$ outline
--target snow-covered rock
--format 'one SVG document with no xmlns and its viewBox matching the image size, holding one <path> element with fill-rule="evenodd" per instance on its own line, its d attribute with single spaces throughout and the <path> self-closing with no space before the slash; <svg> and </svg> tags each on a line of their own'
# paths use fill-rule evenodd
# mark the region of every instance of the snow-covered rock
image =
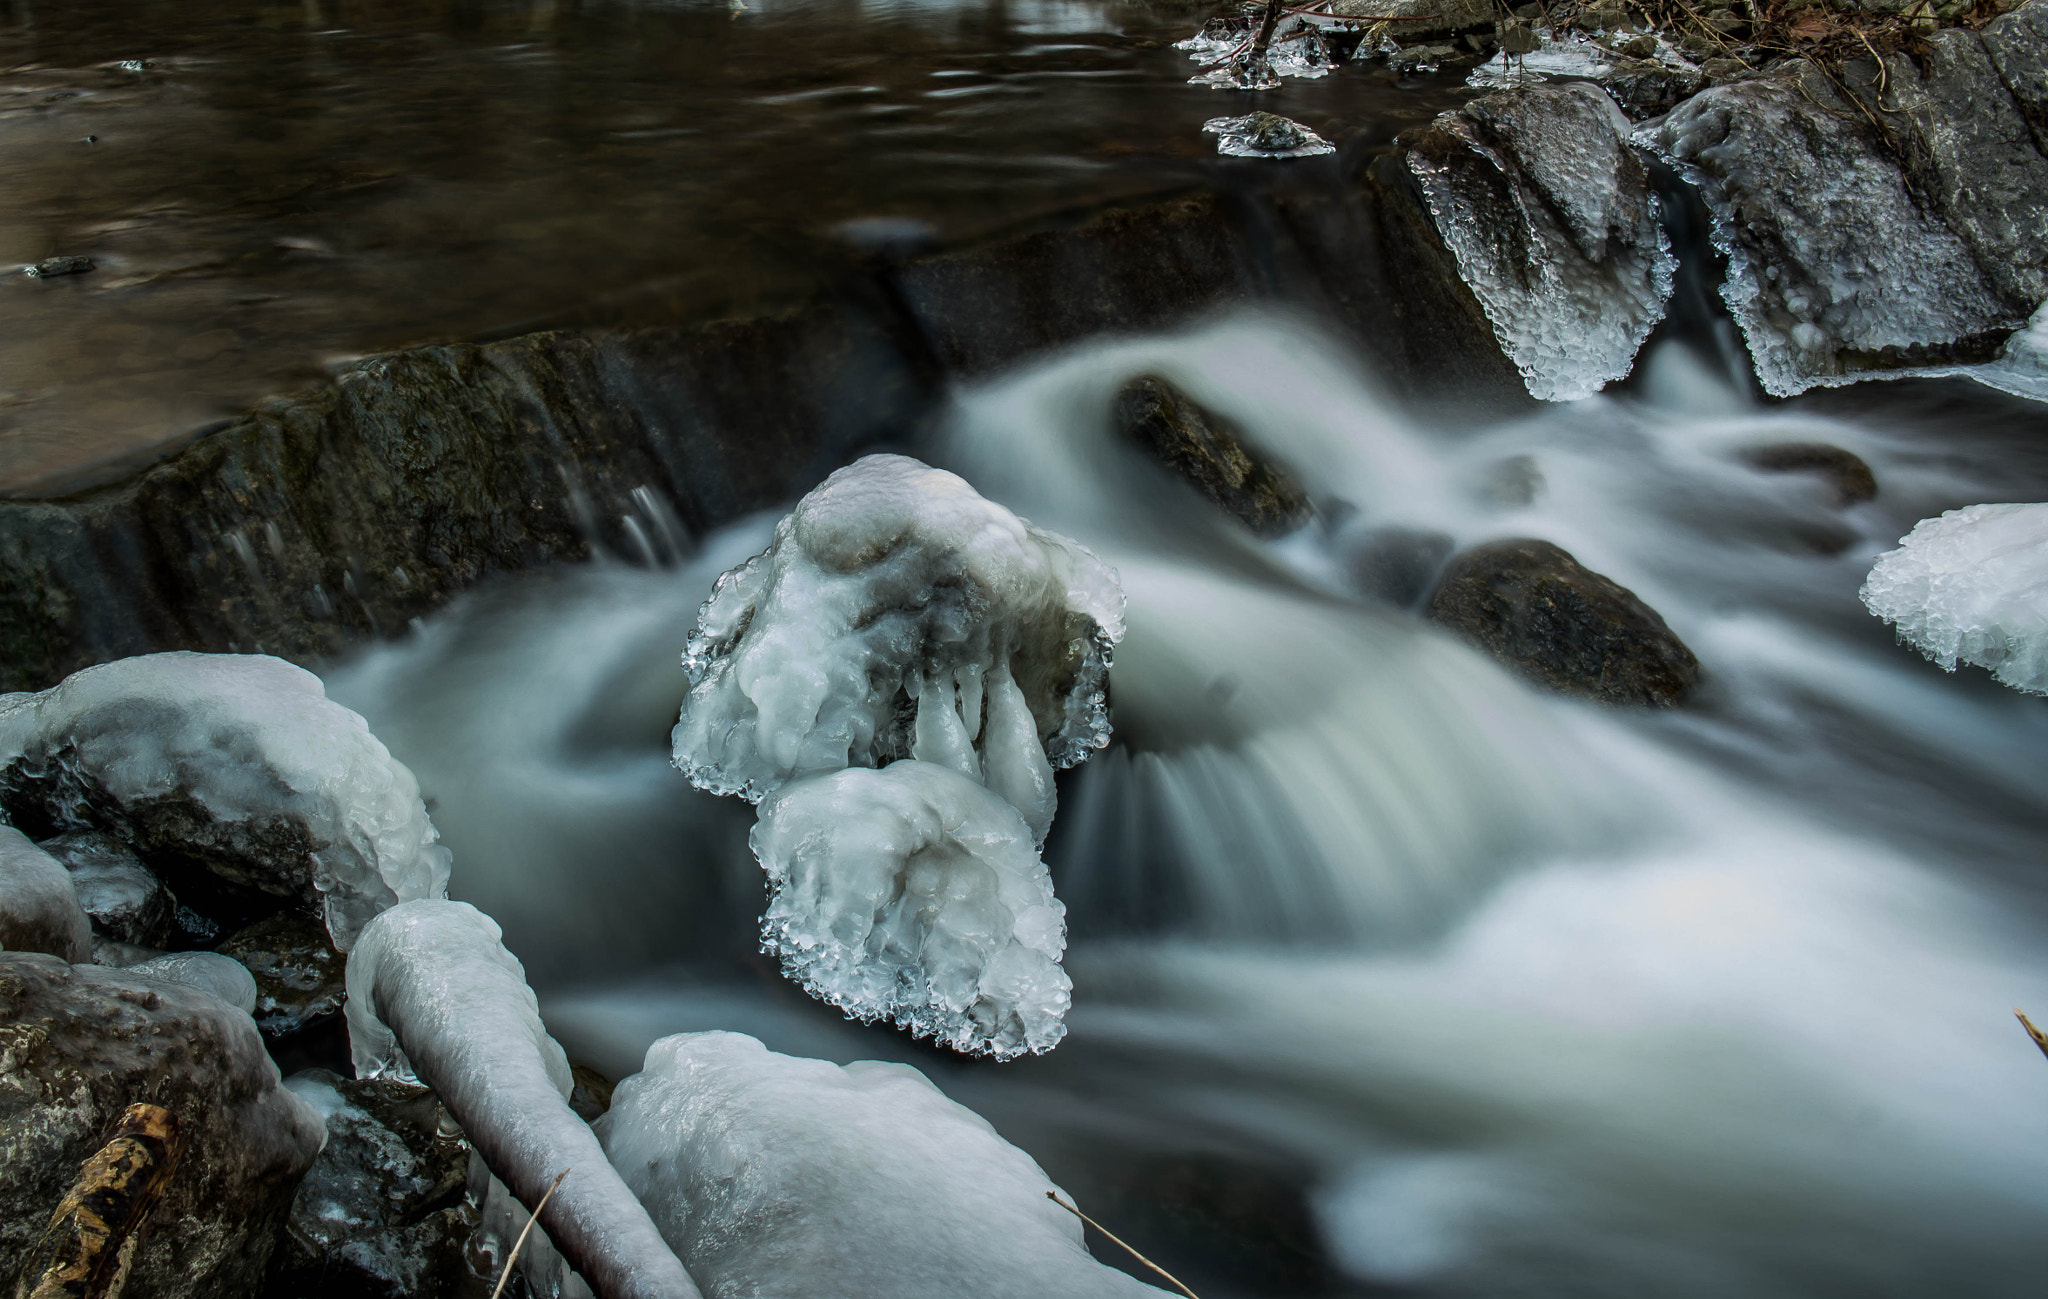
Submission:
<svg viewBox="0 0 2048 1299">
<path fill-rule="evenodd" d="M 2048 694 L 2048 504 L 1980 504 L 1919 522 L 1896 549 L 1878 558 L 1860 593 L 1870 612 L 1895 625 L 1900 638 L 1950 672 L 1963 662 L 1987 668 L 1999 682 L 2026 693 Z"/>
<path fill-rule="evenodd" d="M 815 996 L 864 1021 L 888 1019 L 957 1050 L 1004 1058 L 1051 1049 L 1062 1038 L 1073 985 L 1059 964 L 1065 943 L 1064 912 L 1023 818 L 1003 800 L 953 770 L 918 761 L 900 761 L 878 771 L 858 767 L 790 783 L 764 801 L 751 843 L 770 880 L 771 898 L 763 923 L 764 946 L 780 958 L 785 973 Z"/>
<path fill-rule="evenodd" d="M 1404 161 L 1444 242 L 1531 395 L 1551 401 L 1584 397 L 1629 372 L 1640 345 L 1663 315 L 1677 264 L 1661 226 L 1647 171 L 1628 144 L 1628 121 L 1599 88 L 1581 83 L 1535 87 L 1481 97 L 1441 116 L 1411 140 Z"/>
<path fill-rule="evenodd" d="M 371 735 L 360 716 L 326 699 L 318 677 L 273 657 L 175 652 L 135 657 L 84 669 L 43 693 L 0 698 L 0 814 L 34 833 L 97 829 L 128 843 L 147 861 L 166 861 L 211 873 L 223 887 L 299 902 L 320 902 L 336 944 L 346 949 L 367 919 L 396 901 L 443 895 L 451 866 L 410 773 Z"/>
<path fill-rule="evenodd" d="M 1081 1223 L 1047 1197 L 1055 1189 L 1034 1161 L 907 1066 L 864 1061 L 845 1066 L 771 1053 L 750 1036 L 713 1032 L 666 1037 L 648 1049 L 644 1071 L 619 1083 L 612 1109 L 597 1124 L 608 1155 L 710 1294 L 765 1299 L 960 1299 L 1158 1299 L 1159 1291 L 1092 1259 L 1084 1247 Z"/>
<path fill-rule="evenodd" d="M 1075 765 L 1108 741 L 1104 682 L 1112 648 L 1123 632 L 1122 594 L 1113 571 L 1077 544 L 1032 526 L 952 474 L 899 455 L 871 455 L 831 475 L 779 523 L 771 548 L 720 578 L 683 656 L 691 687 L 673 736 L 675 764 L 699 787 L 756 801 L 797 777 L 912 758 L 948 767 L 986 785 L 1019 809 L 1041 839 L 1054 812 L 1052 769 Z"/>
<path fill-rule="evenodd" d="M 498 925 L 466 903 L 426 900 L 402 903 L 372 919 L 348 959 L 346 1012 L 357 1076 L 425 1083 L 435 1091 L 487 1165 L 528 1207 L 537 1204 L 558 1173 L 567 1172 L 540 1220 L 554 1248 L 607 1299 L 696 1299 L 697 1289 L 642 1208 L 607 1162 L 589 1127 L 569 1107 L 572 1073 L 559 1045 L 547 1034 L 519 963 L 503 946 Z"/>
<path fill-rule="evenodd" d="M 0 951 L 48 953 L 74 963 L 91 961 L 91 926 L 64 866 L 18 831 L 0 824 Z"/>
</svg>

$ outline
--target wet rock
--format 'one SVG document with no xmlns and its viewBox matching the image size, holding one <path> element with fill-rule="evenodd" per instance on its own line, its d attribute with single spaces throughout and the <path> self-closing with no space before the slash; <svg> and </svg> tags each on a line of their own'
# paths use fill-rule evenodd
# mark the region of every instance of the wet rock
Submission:
<svg viewBox="0 0 2048 1299">
<path fill-rule="evenodd" d="M 1436 73 L 1444 63 L 1460 58 L 1457 48 L 1447 44 L 1419 44 L 1400 47 L 1399 51 L 1390 55 L 1387 60 L 1390 67 L 1403 74 Z"/>
<path fill-rule="evenodd" d="M 31 278 L 51 278 L 86 273 L 95 269 L 96 264 L 92 258 L 81 256 L 59 256 L 30 265 L 26 265 L 21 268 L 22 273 Z"/>
<path fill-rule="evenodd" d="M 1428 604 L 1426 616 L 1539 683 L 1556 691 L 1612 704 L 1668 707 L 1682 701 L 1700 681 L 1698 660 L 1656 612 L 1621 585 L 1584 567 L 1559 546 L 1536 539 L 1513 539 L 1472 548 L 1452 559 Z"/>
<path fill-rule="evenodd" d="M 1845 506 L 1875 499 L 1879 489 L 1873 471 L 1863 459 L 1845 449 L 1824 443 L 1778 443 L 1744 449 L 1739 457 L 1752 467 L 1769 472 L 1808 472 L 1817 474 L 1831 486 L 1837 506 Z"/>
<path fill-rule="evenodd" d="M 91 925 L 63 865 L 14 828 L 0 823 L 0 951 L 37 952 L 57 956 L 71 963 L 91 960 Z"/>
<path fill-rule="evenodd" d="M 219 946 L 218 952 L 239 962 L 253 975 L 257 991 L 253 1015 L 266 1038 L 284 1038 L 307 1030 L 340 1015 L 345 998 L 345 957 L 335 949 L 323 925 L 303 911 L 288 910 L 236 932 Z"/>
<path fill-rule="evenodd" d="M 1688 68 L 1675 68 L 1649 57 L 1655 53 L 1655 39 L 1644 35 L 1629 42 L 1622 49 L 1633 56 L 1615 61 L 1607 72 L 1599 77 L 1599 83 L 1631 119 L 1638 121 L 1663 114 L 1701 89 L 1707 83 L 1701 72 Z M 1635 54 L 1647 41 L 1649 49 L 1642 55 Z"/>
<path fill-rule="evenodd" d="M 1305 493 L 1286 470 L 1253 451 L 1236 425 L 1204 409 L 1166 380 L 1153 376 L 1140 376 L 1117 393 L 1114 415 L 1118 432 L 1261 535 L 1280 535 L 1302 524 L 1314 512 Z"/>
<path fill-rule="evenodd" d="M 1368 529 L 1341 543 L 1339 552 L 1355 590 L 1402 608 L 1414 607 L 1431 589 L 1455 543 L 1448 534 L 1425 530 L 1394 527 Z"/>
<path fill-rule="evenodd" d="M 435 1299 L 458 1292 L 470 1278 L 463 1253 L 477 1218 L 464 1199 L 471 1153 L 431 1090 L 390 1080 L 353 1080 L 323 1069 L 294 1075 L 285 1085 L 325 1120 L 328 1141 L 292 1201 L 284 1244 L 272 1276 L 271 1293 L 303 1299 Z"/>
<path fill-rule="evenodd" d="M 586 1122 L 594 1122 L 610 1109 L 615 1083 L 591 1067 L 575 1062 L 571 1067 L 573 1084 L 568 1104 Z"/>
<path fill-rule="evenodd" d="M 257 1293 L 292 1194 L 321 1147 L 319 1116 L 285 1090 L 248 1016 L 195 989 L 96 966 L 67 964 L 52 956 L 0 954 L 0 1168 L 0 1258 L 19 1259 L 71 1184 L 83 1160 L 102 1146 L 109 1128 L 135 1099 L 144 1097 L 175 1115 L 191 1139 L 155 1217 L 138 1241 L 125 1294 L 152 1299 L 236 1299 Z"/>
<path fill-rule="evenodd" d="M 1642 341 L 1663 313 L 1676 264 L 1663 236 L 1647 170 L 1627 143 L 1627 120 L 1600 89 L 1581 83 L 1541 86 L 1484 96 L 1402 140 L 1406 161 L 1439 235 L 1532 395 L 1551 401 L 1582 397 L 1628 372 Z"/>
<path fill-rule="evenodd" d="M 98 934 L 122 944 L 167 949 L 181 934 L 175 922 L 178 904 L 173 894 L 127 845 L 112 836 L 96 831 L 81 831 L 43 841 L 40 846 L 66 866 L 79 900 Z"/>
<path fill-rule="evenodd" d="M 1989 361 L 2028 313 L 2006 299 L 1963 239 L 1910 185 L 1887 141 L 1853 103 L 1846 101 L 1820 73 L 1801 63 L 1781 74 L 1715 87 L 1681 104 L 1644 138 L 1698 186 L 1714 218 L 1714 238 L 1731 263 L 1723 295 L 1748 341 L 1762 386 L 1779 396 L 1905 367 Z M 2033 255 L 2016 246 L 2010 255 Z"/>
</svg>

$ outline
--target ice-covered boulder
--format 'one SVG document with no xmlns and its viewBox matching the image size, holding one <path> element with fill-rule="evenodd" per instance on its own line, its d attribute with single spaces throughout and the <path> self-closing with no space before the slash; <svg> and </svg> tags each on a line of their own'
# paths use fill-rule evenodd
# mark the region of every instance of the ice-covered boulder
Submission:
<svg viewBox="0 0 2048 1299">
<path fill-rule="evenodd" d="M 804 989 L 864 1021 L 888 1019 L 956 1050 L 1007 1058 L 1051 1049 L 1062 1036 L 1073 984 L 1058 963 L 1065 947 L 1064 912 L 1023 818 L 1003 800 L 954 771 L 920 761 L 900 761 L 878 771 L 858 767 L 790 783 L 764 801 L 751 843 L 770 880 L 771 898 L 763 922 L 763 944 Z"/>
<path fill-rule="evenodd" d="M 91 926 L 64 866 L 18 831 L 0 824 L 0 951 L 39 952 L 57 956 L 69 962 L 91 961 Z"/>
<path fill-rule="evenodd" d="M 1879 556 L 1860 592 L 1871 613 L 1894 624 L 1900 637 L 1949 672 L 1964 662 L 1988 669 L 2001 683 L 2023 692 L 2048 695 L 2048 503 L 1976 505 L 1919 522 L 1901 542 L 1900 548 Z"/>
<path fill-rule="evenodd" d="M 1052 770 L 1076 764 L 1108 741 L 1105 671 L 1123 628 L 1123 598 L 1114 572 L 1081 546 L 1027 523 L 952 474 L 901 455 L 870 455 L 832 474 L 782 521 L 768 550 L 721 577 L 688 643 L 683 662 L 692 685 L 673 735 L 675 764 L 699 787 L 756 801 L 797 777 L 912 758 L 952 768 L 1009 800 L 1041 839 L 1054 812 Z"/>
<path fill-rule="evenodd" d="M 771 1053 L 750 1036 L 715 1032 L 666 1037 L 649 1048 L 643 1071 L 620 1082 L 612 1108 L 597 1124 L 609 1157 L 710 1294 L 767 1299 L 960 1299 L 1158 1299 L 1160 1292 L 1089 1257 L 1079 1222 L 1046 1197 L 1054 1188 L 1034 1161 L 907 1066 L 863 1061 L 846 1066 Z"/>
<path fill-rule="evenodd" d="M 250 1017 L 206 992 L 126 971 L 67 964 L 52 956 L 0 953 L 0 1182 L 0 1260 L 19 1261 L 79 1172 L 80 1161 L 103 1145 L 109 1127 L 134 1102 L 145 1099 L 170 1111 L 190 1139 L 152 1223 L 139 1235 L 125 1294 L 150 1299 L 240 1299 L 257 1294 L 294 1190 L 322 1147 L 320 1117 L 285 1089 Z"/>
<path fill-rule="evenodd" d="M 183 936 L 176 922 L 180 905 L 171 890 L 120 839 L 95 831 L 80 831 L 44 841 L 38 846 L 61 862 L 70 874 L 72 885 L 97 934 L 122 944 L 168 948 Z"/>
<path fill-rule="evenodd" d="M 558 1173 L 567 1172 L 540 1220 L 554 1247 L 605 1299 L 695 1299 L 698 1291 L 641 1206 L 606 1161 L 590 1128 L 566 1103 L 572 1088 L 571 1070 L 559 1045 L 546 1032 L 519 962 L 504 948 L 497 924 L 466 903 L 427 900 L 402 903 L 372 919 L 348 959 L 346 1012 L 357 1076 L 424 1083 L 433 1089 L 493 1173 L 529 1208 L 539 1203 Z"/>
<path fill-rule="evenodd" d="M 253 1017 L 257 999 L 257 985 L 250 972 L 233 958 L 209 951 L 181 951 L 165 953 L 126 967 L 130 974 L 182 985 L 202 991 Z"/>
<path fill-rule="evenodd" d="M 361 717 L 326 698 L 318 677 L 273 657 L 175 652 L 135 657 L 85 669 L 40 694 L 0 697 L 0 815 L 37 837 L 88 829 L 104 831 L 128 844 L 183 894 L 186 880 L 226 893 L 285 901 L 321 905 L 335 942 L 345 950 L 367 919 L 396 901 L 443 895 L 451 861 L 428 817 L 414 776 L 373 737 Z"/>
<path fill-rule="evenodd" d="M 1477 98 L 1405 140 L 1405 164 L 1439 234 L 1531 395 L 1550 401 L 1580 398 L 1627 374 L 1644 339 L 1663 315 L 1676 268 L 1645 167 L 1628 144 L 1628 120 L 1598 87 L 1580 83 L 1539 86 Z"/>
</svg>

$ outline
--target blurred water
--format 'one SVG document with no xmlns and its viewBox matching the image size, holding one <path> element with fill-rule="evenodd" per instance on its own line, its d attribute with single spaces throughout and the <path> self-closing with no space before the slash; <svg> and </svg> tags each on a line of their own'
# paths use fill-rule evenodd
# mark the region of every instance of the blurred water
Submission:
<svg viewBox="0 0 2048 1299">
<path fill-rule="evenodd" d="M 1112 674 L 1117 743 L 1066 778 L 1048 857 L 1072 920 L 1073 1034 L 1047 1058 L 972 1066 L 808 1003 L 752 951 L 761 882 L 742 845 L 748 809 L 700 796 L 665 768 L 665 735 L 684 687 L 675 654 L 714 575 L 764 541 L 763 520 L 712 538 L 679 568 L 598 565 L 501 584 L 327 678 L 420 777 L 457 860 L 454 891 L 498 916 L 571 1054 L 619 1075 L 663 1033 L 720 1026 L 802 1055 L 910 1059 L 1030 1151 L 1097 1214 L 1212 1298 L 1219 1295 L 1902 1296 L 2035 1294 L 2048 1180 L 2048 1068 L 2011 1020 L 2013 1004 L 2048 1006 L 2039 850 L 2048 826 L 2048 704 L 1919 661 L 1855 604 L 1867 563 L 1921 515 L 1973 500 L 2039 497 L 2048 480 L 2035 411 L 1959 387 L 1898 386 L 1761 409 L 1678 342 L 1662 343 L 1627 390 L 1489 427 L 1444 426 L 1396 409 L 1323 337 L 1287 319 L 1239 317 L 1178 336 L 1093 346 L 961 392 L 928 456 L 1119 566 L 1132 626 Z M 1669 715 L 1611 711 L 1545 696 L 1370 591 L 1369 546 L 1393 527 L 1452 540 L 1543 536 L 1636 591 L 1698 652 L 1708 676 L 1700 699 Z M 1166 374 L 1295 467 L 1320 501 L 1322 521 L 1278 544 L 1258 541 L 1109 434 L 1110 396 L 1139 372 Z M 1749 468 L 1744 447 L 1826 441 L 1867 458 L 1882 488 L 1877 501 L 1842 508 L 1818 478 Z"/>
</svg>

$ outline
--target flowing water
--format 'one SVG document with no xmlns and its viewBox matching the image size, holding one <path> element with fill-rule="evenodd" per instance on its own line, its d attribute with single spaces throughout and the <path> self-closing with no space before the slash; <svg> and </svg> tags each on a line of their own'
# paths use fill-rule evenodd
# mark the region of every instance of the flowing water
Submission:
<svg viewBox="0 0 2048 1299">
<path fill-rule="evenodd" d="M 1867 563 L 1923 514 L 1974 500 L 2039 497 L 2048 477 L 2034 409 L 1950 386 L 1895 387 L 1759 408 L 1684 338 L 1661 341 L 1627 390 L 1492 426 L 1443 426 L 1389 404 L 1334 343 L 1298 321 L 1244 316 L 1181 335 L 1089 347 L 958 393 L 940 436 L 921 450 L 1035 521 L 1079 538 L 1120 568 L 1131 626 L 1112 673 L 1117 742 L 1066 778 L 1048 858 L 1071 915 L 1072 1035 L 1046 1058 L 973 1065 L 842 1019 L 788 987 L 752 949 L 763 886 L 743 844 L 749 809 L 691 791 L 667 768 L 665 737 L 684 689 L 675 656 L 714 575 L 765 542 L 767 518 L 706 538 L 689 563 L 654 570 L 611 561 L 506 582 L 328 675 L 331 689 L 418 771 L 458 863 L 453 891 L 498 916 L 571 1054 L 618 1075 L 666 1032 L 733 1027 L 792 1054 L 911 1060 L 1033 1154 L 1095 1213 L 1207 1295 L 1867 1296 L 2033 1294 L 2048 1194 L 2048 1068 L 2010 1018 L 2011 1005 L 2048 1005 L 2039 846 L 2048 827 L 2048 705 L 1919 661 L 1856 605 Z M 1667 714 L 1612 711 L 1542 695 L 1361 584 L 1371 540 L 1391 528 L 1472 540 L 1541 535 L 1640 593 L 1698 653 L 1710 676 L 1698 702 Z M 1110 396 L 1136 372 L 1167 374 L 1294 465 L 1322 497 L 1322 521 L 1279 543 L 1258 542 L 1109 435 Z M 1749 469 L 1742 447 L 1826 441 L 1866 457 L 1883 487 L 1878 501 L 1842 508 L 1817 478 Z"/>
</svg>

